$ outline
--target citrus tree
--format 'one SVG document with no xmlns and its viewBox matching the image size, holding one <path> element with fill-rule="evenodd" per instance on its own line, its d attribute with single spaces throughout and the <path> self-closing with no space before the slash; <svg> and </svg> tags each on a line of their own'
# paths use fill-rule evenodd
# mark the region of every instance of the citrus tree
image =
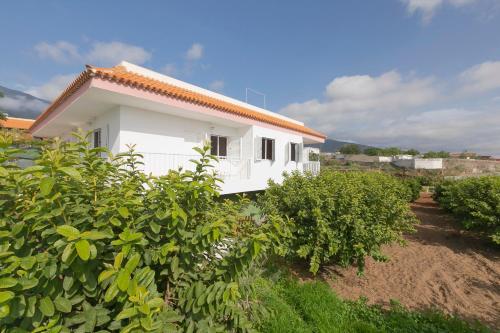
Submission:
<svg viewBox="0 0 500 333">
<path fill-rule="evenodd" d="M 290 219 L 292 236 L 289 240 L 288 253 L 289 258 L 299 258 L 308 260 L 311 273 L 316 273 L 323 264 L 336 263 L 343 265 L 356 264 L 362 273 L 366 257 L 370 256 L 378 260 L 384 260 L 385 256 L 381 252 L 381 245 L 393 242 L 403 242 L 402 233 L 412 231 L 416 220 L 408 205 L 410 197 L 409 188 L 396 178 L 382 173 L 374 172 L 340 172 L 324 171 L 318 176 L 296 173 L 286 175 L 282 184 L 270 182 L 269 187 L 259 201 L 264 212 L 281 215 L 284 219 Z"/>
</svg>

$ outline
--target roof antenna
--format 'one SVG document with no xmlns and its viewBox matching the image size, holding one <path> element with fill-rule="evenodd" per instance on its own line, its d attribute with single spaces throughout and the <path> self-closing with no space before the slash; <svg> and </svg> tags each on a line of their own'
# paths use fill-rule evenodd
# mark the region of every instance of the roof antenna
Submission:
<svg viewBox="0 0 500 333">
<path fill-rule="evenodd" d="M 248 93 L 249 91 L 259 95 L 263 96 L 263 99 L 264 109 L 267 109 L 266 104 L 266 94 L 263 93 L 250 88 L 246 88 L 246 95 L 245 102 L 248 103 Z"/>
</svg>

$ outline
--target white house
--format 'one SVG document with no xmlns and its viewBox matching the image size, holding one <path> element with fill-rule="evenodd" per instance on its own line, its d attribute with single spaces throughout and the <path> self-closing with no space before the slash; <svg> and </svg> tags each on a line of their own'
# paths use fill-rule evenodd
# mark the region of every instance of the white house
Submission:
<svg viewBox="0 0 500 333">
<path fill-rule="evenodd" d="M 324 142 L 325 135 L 306 127 L 301 122 L 178 80 L 127 62 L 123 62 L 113 68 L 99 68 L 88 66 L 36 120 L 30 128 L 31 134 L 36 137 L 68 137 L 70 133 L 78 128 L 93 131 L 91 140 L 94 146 L 105 146 L 115 153 L 127 151 L 129 144 L 134 144 L 136 151 L 144 156 L 144 172 L 156 175 L 166 174 L 171 169 L 195 167 L 189 160 L 197 157 L 192 147 L 202 146 L 204 142 L 210 142 L 212 154 L 219 156 L 220 162 L 214 167 L 224 182 L 221 186 L 222 193 L 231 193 L 260 190 L 266 188 L 268 178 L 280 182 L 284 171 L 300 170 L 318 172 L 319 162 L 310 160 L 303 152 L 303 144 Z"/>
</svg>

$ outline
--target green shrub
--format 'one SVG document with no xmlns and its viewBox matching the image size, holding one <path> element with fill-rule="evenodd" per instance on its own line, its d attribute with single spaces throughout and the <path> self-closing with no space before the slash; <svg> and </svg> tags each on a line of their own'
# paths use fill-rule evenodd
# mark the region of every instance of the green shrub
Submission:
<svg viewBox="0 0 500 333">
<path fill-rule="evenodd" d="M 81 136 L 73 143 L 57 141 L 41 150 L 40 157 L 32 167 L 20 170 L 12 161 L 19 150 L 11 148 L 11 137 L 2 134 L 0 138 L 0 332 L 159 332 L 192 331 L 207 332 L 248 331 L 252 326 L 249 316 L 254 308 L 251 277 L 248 269 L 278 236 L 280 219 L 268 214 L 266 223 L 255 229 L 251 220 L 240 218 L 242 207 L 248 205 L 247 201 L 218 201 L 216 178 L 211 174 L 209 164 L 213 157 L 207 155 L 207 150 L 198 149 L 200 160 L 196 161 L 196 171 L 176 171 L 162 177 L 147 176 L 140 172 L 138 157 L 133 151 L 107 159 L 100 157 L 107 152 L 102 148 L 90 149 L 85 137 Z"/>
<path fill-rule="evenodd" d="M 269 187 L 259 201 L 263 211 L 269 214 L 278 214 L 289 220 L 293 235 L 288 244 L 289 254 L 292 258 L 300 257 L 309 261 L 310 271 L 316 273 L 321 265 L 333 261 L 345 266 L 355 262 L 361 272 L 364 268 L 365 256 L 371 256 L 379 261 L 385 259 L 380 250 L 381 245 L 396 241 L 403 242 L 402 233 L 413 230 L 413 225 L 416 220 L 407 203 L 408 190 L 400 181 L 393 177 L 378 172 L 355 172 L 343 173 L 326 171 L 317 176 L 296 174 L 285 175 L 282 186 L 271 181 Z"/>
<path fill-rule="evenodd" d="M 408 191 L 407 195 L 408 199 L 409 202 L 413 202 L 417 200 L 420 196 L 421 188 L 422 190 L 422 185 L 420 179 L 419 179 L 415 177 L 406 177 L 408 178 L 404 178 L 401 180 L 405 186 L 406 186 Z"/>
<path fill-rule="evenodd" d="M 470 178 L 454 181 L 446 181 L 436 187 L 434 198 L 438 201 L 441 206 L 460 218 L 462 223 L 465 228 L 485 231 L 490 234 L 492 239 L 496 244 L 500 244 L 500 177 L 496 176 L 485 176 L 487 177 Z"/>
</svg>

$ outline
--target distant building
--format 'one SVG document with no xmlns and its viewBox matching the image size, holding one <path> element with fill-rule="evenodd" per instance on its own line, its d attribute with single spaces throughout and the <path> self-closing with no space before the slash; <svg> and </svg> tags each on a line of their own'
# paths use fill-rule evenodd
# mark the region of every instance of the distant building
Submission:
<svg viewBox="0 0 500 333">
<path fill-rule="evenodd" d="M 418 169 L 435 170 L 439 170 L 443 169 L 443 158 L 413 158 L 411 159 L 401 159 L 393 161 L 393 164 L 399 167 L 416 170 Z"/>
<path fill-rule="evenodd" d="M 15 129 L 24 130 L 28 130 L 34 122 L 34 121 L 35 120 L 22 118 L 9 117 L 4 121 L 0 121 L 0 128 Z"/>
<path fill-rule="evenodd" d="M 456 152 L 454 153 L 450 153 L 449 156 L 450 158 L 465 159 L 473 159 L 477 157 L 477 153 L 471 152 Z"/>
</svg>

